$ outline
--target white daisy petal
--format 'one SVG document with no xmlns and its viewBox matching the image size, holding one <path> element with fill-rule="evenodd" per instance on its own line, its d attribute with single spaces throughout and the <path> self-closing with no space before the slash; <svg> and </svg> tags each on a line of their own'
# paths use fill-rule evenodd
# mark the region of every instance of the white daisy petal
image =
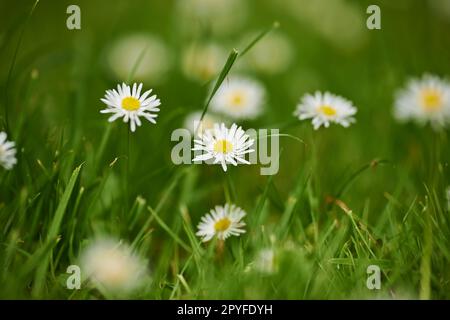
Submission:
<svg viewBox="0 0 450 320">
<path fill-rule="evenodd" d="M 4 132 L 0 132 L 0 166 L 7 170 L 11 170 L 17 162 L 17 160 L 15 156 L 16 154 L 15 143 L 7 140 L 7 134 Z"/>
<path fill-rule="evenodd" d="M 152 90 L 151 88 L 150 90 L 149 90 L 145 92 L 144 92 L 140 98 L 141 104 L 144 100 L 145 101 L 149 94 L 151 94 Z"/>
<path fill-rule="evenodd" d="M 139 97 L 143 86 L 143 83 L 140 83 L 137 90 L 136 95 L 136 97 Z"/>
<path fill-rule="evenodd" d="M 108 120 L 108 122 L 112 122 L 116 120 L 118 118 L 122 116 L 122 114 L 118 112 L 115 113 L 115 114 L 111 116 Z"/>
<path fill-rule="evenodd" d="M 222 159 L 221 164 L 222 168 L 224 171 L 225 173 L 227 171 L 227 167 L 226 163 L 224 159 Z"/>
<path fill-rule="evenodd" d="M 211 154 L 204 154 L 200 155 L 194 158 L 193 161 L 205 161 L 210 159 L 214 156 Z"/>
</svg>

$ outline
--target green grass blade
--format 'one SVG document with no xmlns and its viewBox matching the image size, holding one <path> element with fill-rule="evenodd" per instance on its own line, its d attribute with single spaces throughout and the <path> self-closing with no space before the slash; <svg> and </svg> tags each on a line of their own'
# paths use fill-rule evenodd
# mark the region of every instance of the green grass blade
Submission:
<svg viewBox="0 0 450 320">
<path fill-rule="evenodd" d="M 67 186 L 66 187 L 62 197 L 57 208 L 49 229 L 47 237 L 47 241 L 51 241 L 55 239 L 58 234 L 64 214 L 65 214 L 67 206 L 72 194 L 74 187 L 79 175 L 82 165 L 80 165 L 74 170 Z"/>
<path fill-rule="evenodd" d="M 189 252 L 192 252 L 191 248 L 172 231 L 167 225 L 157 214 L 151 207 L 147 207 L 148 210 L 162 228 L 164 230 L 170 235 L 172 239 L 176 241 L 182 248 Z"/>
<path fill-rule="evenodd" d="M 278 21 L 275 21 L 270 27 L 263 31 L 255 37 L 256 38 L 252 41 L 241 51 L 240 56 L 241 57 L 245 55 L 251 48 L 265 36 L 270 32 L 274 30 L 275 29 L 279 28 L 280 25 Z"/>
<path fill-rule="evenodd" d="M 230 71 L 237 58 L 239 53 L 236 49 L 233 49 L 229 55 L 227 60 L 219 75 L 218 79 L 216 81 L 209 97 L 204 107 L 200 118 L 200 122 L 202 121 L 214 96 L 221 85 Z M 199 124 L 195 131 L 198 132 L 199 126 L 200 128 L 200 123 Z"/>
<path fill-rule="evenodd" d="M 51 249 L 56 242 L 58 233 L 65 213 L 70 199 L 74 189 L 75 184 L 78 178 L 82 165 L 80 165 L 74 170 L 67 186 L 59 203 L 49 229 L 44 246 L 42 247 L 50 249 L 45 251 L 46 253 L 42 259 L 40 259 L 40 263 L 36 272 L 35 281 L 32 294 L 36 297 L 41 296 L 44 285 L 45 278 L 52 254 L 52 250 Z"/>
</svg>

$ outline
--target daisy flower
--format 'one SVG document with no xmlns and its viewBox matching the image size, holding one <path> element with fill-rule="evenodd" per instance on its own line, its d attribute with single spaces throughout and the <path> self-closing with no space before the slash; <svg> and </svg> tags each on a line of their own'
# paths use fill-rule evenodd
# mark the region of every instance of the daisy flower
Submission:
<svg viewBox="0 0 450 320">
<path fill-rule="evenodd" d="M 228 129 L 224 123 L 219 124 L 215 123 L 212 130 L 208 130 L 199 133 L 200 139 L 194 140 L 194 146 L 193 151 L 202 151 L 202 154 L 194 158 L 193 161 L 204 161 L 212 159 L 214 164 L 220 163 L 224 171 L 227 172 L 227 164 L 231 163 L 236 167 L 238 163 L 249 164 L 251 163 L 244 159 L 245 155 L 254 151 L 255 150 L 249 148 L 253 145 L 254 140 L 249 137 L 242 128 L 234 124 Z"/>
<path fill-rule="evenodd" d="M 396 95 L 396 99 L 394 109 L 394 115 L 398 120 L 403 121 L 413 120 L 419 123 L 423 124 L 427 122 L 431 123 L 434 128 L 443 127 L 450 121 L 450 84 L 436 76 L 432 75 L 425 75 L 420 79 L 412 79 L 407 83 L 406 87 L 398 91 Z"/>
<path fill-rule="evenodd" d="M 226 240 L 230 235 L 238 236 L 243 233 L 245 233 L 244 227 L 245 223 L 241 221 L 246 214 L 245 211 L 233 204 L 225 204 L 225 206 L 215 206 L 215 208 L 210 210 L 210 213 L 203 216 L 198 226 L 197 236 L 201 237 L 203 242 L 206 242 L 210 240 L 215 236 L 220 240 Z"/>
<path fill-rule="evenodd" d="M 184 121 L 184 127 L 189 130 L 191 134 L 195 135 L 198 128 L 199 132 L 204 132 L 202 131 L 213 129 L 214 125 L 214 123 L 218 122 L 219 118 L 214 115 L 210 114 L 205 114 L 200 124 L 200 120 L 202 113 L 202 111 L 195 111 L 187 115 Z"/>
<path fill-rule="evenodd" d="M 117 292 L 122 291 L 130 291 L 138 286 L 140 281 L 141 277 L 145 275 L 145 266 L 141 259 L 132 253 L 131 248 L 113 239 L 105 238 L 95 241 L 85 249 L 81 256 L 81 264 L 83 273 L 87 275 L 95 285 L 99 286 L 108 290 Z"/>
<path fill-rule="evenodd" d="M 7 134 L 4 132 L 0 132 L 0 165 L 2 166 L 7 170 L 11 170 L 17 162 L 17 160 L 15 156 L 16 154 L 15 143 L 10 141 L 7 141 Z"/>
<path fill-rule="evenodd" d="M 211 102 L 211 110 L 228 116 L 234 119 L 254 119 L 262 113 L 265 96 L 265 91 L 263 86 L 258 82 L 249 78 L 237 77 L 233 77 L 228 80 L 225 80 L 220 87 Z"/>
<path fill-rule="evenodd" d="M 299 120 L 312 119 L 313 126 L 316 130 L 322 126 L 329 127 L 330 123 L 336 123 L 346 127 L 347 127 L 356 120 L 352 117 L 356 114 L 357 110 L 350 101 L 342 97 L 327 92 L 323 93 L 318 91 L 314 95 L 310 94 L 307 94 L 303 96 L 294 114 Z"/>
<path fill-rule="evenodd" d="M 125 123 L 129 122 L 131 131 L 134 132 L 137 126 L 141 126 L 141 122 L 140 117 L 143 117 L 152 123 L 156 123 L 155 119 L 157 116 L 157 112 L 161 110 L 157 107 L 161 104 L 156 95 L 149 96 L 152 91 L 151 89 L 145 92 L 141 96 L 142 84 L 133 83 L 132 88 L 124 83 L 122 85 L 118 84 L 117 89 L 107 90 L 104 98 L 100 100 L 107 105 L 107 108 L 100 111 L 102 113 L 113 113 L 108 120 L 110 122 L 114 121 L 119 118 L 122 118 Z"/>
</svg>

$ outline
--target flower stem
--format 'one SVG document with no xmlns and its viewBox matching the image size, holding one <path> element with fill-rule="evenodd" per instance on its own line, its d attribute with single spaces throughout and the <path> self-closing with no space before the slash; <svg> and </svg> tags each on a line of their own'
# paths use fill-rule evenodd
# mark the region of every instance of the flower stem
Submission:
<svg viewBox="0 0 450 320">
<path fill-rule="evenodd" d="M 216 259 L 217 261 L 221 261 L 223 256 L 225 246 L 224 245 L 225 241 L 220 239 L 217 241 L 216 254 Z"/>
<path fill-rule="evenodd" d="M 127 216 L 130 209 L 129 205 L 130 191 L 130 165 L 131 133 L 129 127 L 130 126 L 126 126 L 126 132 L 127 130 L 126 137 L 124 142 L 124 146 L 125 150 L 124 149 L 125 157 L 125 167 L 123 171 L 124 189 L 124 217 L 126 217 Z"/>
</svg>

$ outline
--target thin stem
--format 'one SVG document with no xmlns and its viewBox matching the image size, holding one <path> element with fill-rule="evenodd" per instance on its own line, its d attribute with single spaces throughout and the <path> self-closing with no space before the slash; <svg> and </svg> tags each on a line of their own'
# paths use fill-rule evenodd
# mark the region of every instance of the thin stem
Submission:
<svg viewBox="0 0 450 320">
<path fill-rule="evenodd" d="M 280 25 L 278 21 L 275 21 L 270 27 L 265 30 L 264 30 L 258 35 L 257 35 L 255 39 L 251 42 L 241 51 L 240 56 L 241 57 L 244 55 L 258 42 L 267 34 L 273 30 L 279 28 Z"/>
<path fill-rule="evenodd" d="M 220 262 L 221 261 L 222 261 L 223 256 L 225 247 L 225 243 L 224 240 L 218 240 L 216 244 L 217 245 L 216 250 L 216 260 Z"/>
<path fill-rule="evenodd" d="M 125 175 L 126 193 L 126 202 L 125 202 L 127 214 L 129 212 L 130 206 L 129 208 L 130 190 L 130 171 L 131 151 L 131 132 L 128 126 L 127 129 L 127 144 L 126 149 L 127 147 L 126 154 L 126 171 Z"/>
<path fill-rule="evenodd" d="M 214 85 L 210 95 L 205 104 L 198 124 L 195 130 L 196 135 L 198 134 L 201 123 L 208 110 L 210 102 L 211 102 L 214 96 L 230 71 L 236 60 L 237 59 L 245 54 L 258 42 L 267 34 L 271 31 L 278 28 L 280 23 L 274 22 L 272 26 L 262 32 L 252 41 L 245 47 L 240 54 L 235 48 L 231 51 L 226 62 L 221 71 Z"/>
<path fill-rule="evenodd" d="M 130 137 L 131 133 L 128 125 L 124 126 L 126 132 L 124 135 L 123 144 L 122 149 L 123 147 L 124 161 L 125 159 L 124 167 L 122 167 L 123 189 L 123 197 L 124 203 L 123 211 L 124 217 L 127 216 L 130 209 L 129 205 L 130 191 L 129 193 L 130 188 L 129 183 L 130 167 L 129 163 L 130 159 Z"/>
</svg>

